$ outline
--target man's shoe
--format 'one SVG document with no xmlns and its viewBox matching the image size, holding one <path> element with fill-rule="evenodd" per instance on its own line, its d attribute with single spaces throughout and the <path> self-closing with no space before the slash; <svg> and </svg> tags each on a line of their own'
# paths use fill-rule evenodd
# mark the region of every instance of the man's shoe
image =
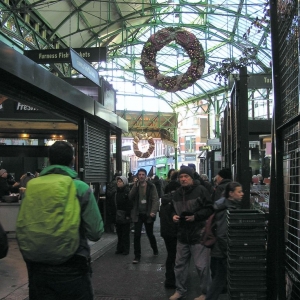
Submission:
<svg viewBox="0 0 300 300">
<path fill-rule="evenodd" d="M 153 255 L 156 256 L 160 255 L 159 254 L 158 250 L 154 250 L 156 251 L 153 251 Z"/>
<path fill-rule="evenodd" d="M 134 264 L 138 264 L 140 262 L 140 258 L 139 257 L 135 257 L 133 261 L 131 262 Z"/>
<path fill-rule="evenodd" d="M 169 299 L 170 300 L 178 300 L 186 298 L 184 297 L 180 294 L 178 294 L 180 293 L 176 291 Z"/>
<path fill-rule="evenodd" d="M 205 300 L 206 299 L 206 295 L 200 295 L 200 296 L 194 299 L 195 300 Z"/>
</svg>

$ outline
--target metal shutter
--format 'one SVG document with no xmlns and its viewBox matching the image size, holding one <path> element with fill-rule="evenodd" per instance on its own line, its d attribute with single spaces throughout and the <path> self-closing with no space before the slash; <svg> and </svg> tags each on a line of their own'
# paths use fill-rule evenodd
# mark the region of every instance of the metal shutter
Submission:
<svg viewBox="0 0 300 300">
<path fill-rule="evenodd" d="M 95 122 L 86 119 L 85 126 L 85 133 L 84 142 L 85 146 L 84 159 L 85 168 L 84 169 L 84 178 L 85 182 L 107 182 L 107 173 L 109 162 L 108 152 L 109 138 L 108 140 L 109 133 L 108 135 L 109 128 Z"/>
</svg>

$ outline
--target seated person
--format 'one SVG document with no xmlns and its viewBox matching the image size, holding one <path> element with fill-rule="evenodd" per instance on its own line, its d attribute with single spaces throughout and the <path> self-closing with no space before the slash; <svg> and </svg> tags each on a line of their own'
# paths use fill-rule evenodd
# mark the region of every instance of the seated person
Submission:
<svg viewBox="0 0 300 300">
<path fill-rule="evenodd" d="M 9 184 L 13 182 L 10 181 L 10 183 L 7 178 L 8 176 L 8 174 L 6 170 L 5 169 L 1 169 L 0 172 L 0 198 L 2 198 L 2 196 L 9 195 L 10 195 L 13 190 L 19 186 L 19 183 L 17 182 L 12 183 L 14 184 Z"/>
</svg>

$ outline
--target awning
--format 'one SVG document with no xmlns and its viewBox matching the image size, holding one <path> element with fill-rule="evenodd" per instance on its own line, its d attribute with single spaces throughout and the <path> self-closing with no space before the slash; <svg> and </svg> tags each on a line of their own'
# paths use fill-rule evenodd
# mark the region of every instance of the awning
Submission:
<svg viewBox="0 0 300 300">
<path fill-rule="evenodd" d="M 147 176 L 151 177 L 152 175 L 153 177 L 153 166 L 141 166 L 136 170 L 134 175 L 137 175 L 138 170 L 141 169 L 141 168 L 146 170 L 147 172 Z"/>
<path fill-rule="evenodd" d="M 167 165 L 163 164 L 158 164 L 157 163 L 156 168 L 163 168 Z"/>
</svg>

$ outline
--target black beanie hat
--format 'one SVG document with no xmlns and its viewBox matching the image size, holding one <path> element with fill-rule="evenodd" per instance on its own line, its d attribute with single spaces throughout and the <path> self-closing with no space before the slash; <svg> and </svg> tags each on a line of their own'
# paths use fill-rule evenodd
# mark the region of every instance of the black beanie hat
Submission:
<svg viewBox="0 0 300 300">
<path fill-rule="evenodd" d="M 185 174 L 189 175 L 193 180 L 194 178 L 193 171 L 190 167 L 184 166 L 182 167 L 181 167 L 178 173 L 178 178 L 181 174 Z"/>
<path fill-rule="evenodd" d="M 230 169 L 226 168 L 227 169 L 221 169 L 218 173 L 218 175 L 224 179 L 232 179 L 232 174 Z"/>
</svg>

